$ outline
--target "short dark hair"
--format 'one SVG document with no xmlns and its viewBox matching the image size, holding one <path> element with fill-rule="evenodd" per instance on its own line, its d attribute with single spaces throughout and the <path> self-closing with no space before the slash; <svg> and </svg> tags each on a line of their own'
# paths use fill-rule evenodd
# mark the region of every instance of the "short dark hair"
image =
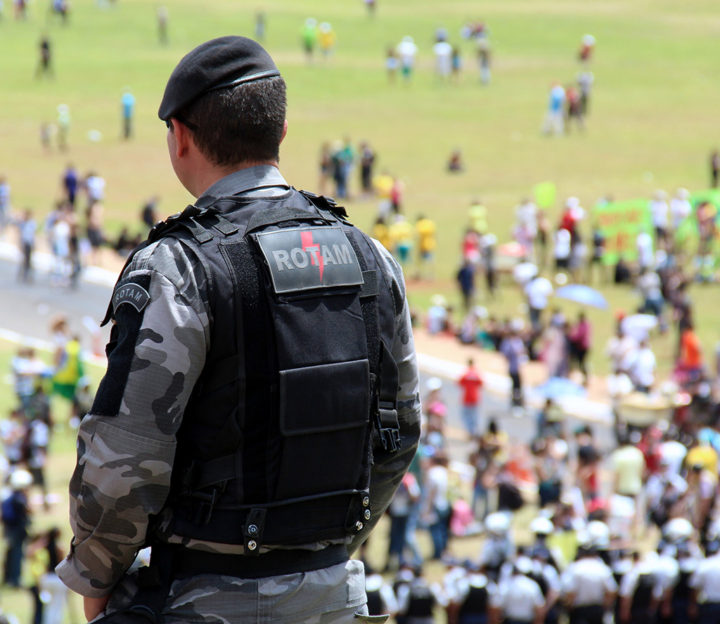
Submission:
<svg viewBox="0 0 720 624">
<path fill-rule="evenodd" d="M 206 157 L 215 164 L 221 166 L 233 165 L 244 162 L 258 162 L 278 160 L 286 113 L 286 86 L 282 77 L 278 76 L 241 84 L 227 89 L 209 91 L 172 117 L 188 126 L 197 146 Z"/>
</svg>

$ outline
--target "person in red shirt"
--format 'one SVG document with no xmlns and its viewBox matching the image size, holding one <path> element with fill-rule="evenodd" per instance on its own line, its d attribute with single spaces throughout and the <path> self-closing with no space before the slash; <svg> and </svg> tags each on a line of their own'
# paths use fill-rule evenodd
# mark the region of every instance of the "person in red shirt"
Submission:
<svg viewBox="0 0 720 624">
<path fill-rule="evenodd" d="M 703 361 L 700 340 L 695 332 L 692 322 L 689 322 L 683 330 L 681 334 L 680 343 L 680 353 L 676 365 L 677 374 L 683 383 L 694 383 L 698 381 L 702 375 L 703 367 Z"/>
<path fill-rule="evenodd" d="M 474 438 L 478 431 L 479 410 L 481 402 L 483 381 L 480 375 L 475 368 L 473 359 L 469 359 L 466 370 L 457 382 L 462 391 L 462 403 L 461 412 L 463 423 L 471 439 Z"/>
<path fill-rule="evenodd" d="M 583 383 L 587 386 L 589 377 L 586 362 L 586 358 L 591 345 L 591 325 L 584 312 L 580 312 L 577 323 L 573 328 L 570 333 L 571 353 L 574 360 L 576 361 L 584 379 Z"/>
</svg>

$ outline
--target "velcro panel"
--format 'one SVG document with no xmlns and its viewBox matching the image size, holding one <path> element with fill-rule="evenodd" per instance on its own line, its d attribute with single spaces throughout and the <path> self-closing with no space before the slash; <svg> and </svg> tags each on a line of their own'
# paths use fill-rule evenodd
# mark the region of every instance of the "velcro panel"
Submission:
<svg viewBox="0 0 720 624">
<path fill-rule="evenodd" d="M 341 430 L 358 427 L 364 427 L 368 421 L 369 407 L 369 366 L 367 360 L 312 366 L 280 372 L 280 423 L 281 433 L 285 436 L 292 436 Z"/>
<path fill-rule="evenodd" d="M 332 362 L 353 361 L 367 358 L 367 345 L 365 335 L 365 326 L 359 299 L 356 293 L 327 295 L 293 301 L 282 301 L 272 306 L 276 335 L 279 369 L 284 370 Z"/>
<path fill-rule="evenodd" d="M 283 438 L 283 446 L 276 492 L 276 499 L 291 498 L 348 489 L 355 485 L 360 475 L 369 413 L 369 366 L 366 360 L 315 366 L 280 372 L 280 425 Z"/>
</svg>

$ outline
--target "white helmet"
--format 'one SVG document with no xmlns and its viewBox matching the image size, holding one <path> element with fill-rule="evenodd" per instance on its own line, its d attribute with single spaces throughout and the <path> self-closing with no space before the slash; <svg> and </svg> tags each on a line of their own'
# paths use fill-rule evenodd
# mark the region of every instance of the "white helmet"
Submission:
<svg viewBox="0 0 720 624">
<path fill-rule="evenodd" d="M 552 534 L 554 526 L 551 520 L 543 516 L 538 516 L 531 522 L 530 527 L 531 532 L 537 535 L 542 535 L 546 536 Z"/>
<path fill-rule="evenodd" d="M 666 523 L 663 528 L 663 535 L 669 542 L 674 543 L 688 539 L 692 536 L 693 530 L 692 524 L 686 518 L 674 518 Z"/>
<path fill-rule="evenodd" d="M 514 564 L 516 569 L 522 574 L 529 574 L 533 572 L 534 565 L 532 561 L 529 557 L 525 556 L 518 556 Z"/>
<path fill-rule="evenodd" d="M 33 478 L 30 472 L 23 469 L 16 469 L 10 474 L 9 481 L 10 487 L 14 490 L 22 490 L 28 488 L 33 482 Z"/>
<path fill-rule="evenodd" d="M 600 549 L 605 549 L 609 547 L 610 539 L 610 530 L 606 523 L 598 520 L 590 522 L 587 527 L 588 546 Z"/>
<path fill-rule="evenodd" d="M 499 536 L 507 533 L 510 527 L 510 519 L 505 513 L 496 512 L 488 515 L 485 521 L 485 528 L 487 532 Z"/>
</svg>

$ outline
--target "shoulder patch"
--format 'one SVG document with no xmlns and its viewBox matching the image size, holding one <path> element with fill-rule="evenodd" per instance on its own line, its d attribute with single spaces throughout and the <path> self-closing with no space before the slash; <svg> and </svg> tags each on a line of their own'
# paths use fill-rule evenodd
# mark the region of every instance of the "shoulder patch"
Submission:
<svg viewBox="0 0 720 624">
<path fill-rule="evenodd" d="M 135 282 L 120 283 L 113 294 L 112 302 L 114 312 L 116 312 L 119 306 L 125 303 L 132 305 L 140 313 L 146 306 L 150 300 L 150 296 L 147 290 Z"/>
<path fill-rule="evenodd" d="M 362 272 L 355 252 L 345 234 L 340 227 L 322 227 L 287 229 L 265 232 L 254 235 L 269 268 L 275 292 L 279 294 L 309 290 L 348 286 L 359 286 L 363 284 Z"/>
</svg>

